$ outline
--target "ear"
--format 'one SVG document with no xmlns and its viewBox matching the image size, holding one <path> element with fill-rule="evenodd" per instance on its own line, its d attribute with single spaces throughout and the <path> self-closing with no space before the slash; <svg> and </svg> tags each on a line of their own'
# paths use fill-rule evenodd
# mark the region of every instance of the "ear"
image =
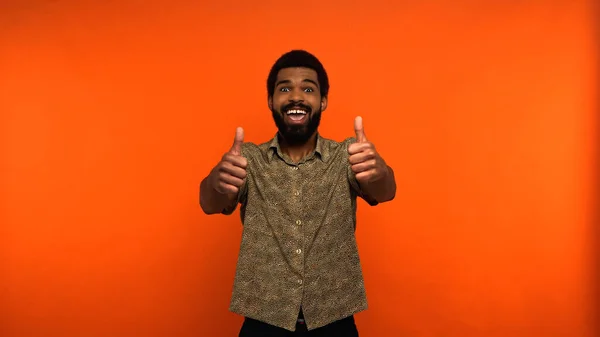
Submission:
<svg viewBox="0 0 600 337">
<path fill-rule="evenodd" d="M 327 97 L 322 97 L 321 101 L 320 105 L 321 103 L 321 110 L 322 112 L 326 110 L 328 101 Z"/>
<path fill-rule="evenodd" d="M 273 101 L 272 97 L 268 97 L 268 104 L 269 110 L 273 110 Z"/>
</svg>

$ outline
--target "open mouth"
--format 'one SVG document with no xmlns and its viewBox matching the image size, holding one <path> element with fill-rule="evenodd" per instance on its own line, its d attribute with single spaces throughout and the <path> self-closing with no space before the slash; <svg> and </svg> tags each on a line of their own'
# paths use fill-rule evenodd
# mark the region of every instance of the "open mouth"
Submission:
<svg viewBox="0 0 600 337">
<path fill-rule="evenodd" d="M 304 119 L 307 115 L 307 111 L 303 109 L 291 109 L 286 111 L 286 115 L 293 121 L 298 122 L 305 120 Z"/>
<path fill-rule="evenodd" d="M 287 116 L 288 123 L 295 124 L 304 124 L 308 119 L 309 114 L 310 115 L 311 111 L 310 107 L 300 103 L 293 103 L 287 105 L 283 107 L 284 116 Z"/>
</svg>

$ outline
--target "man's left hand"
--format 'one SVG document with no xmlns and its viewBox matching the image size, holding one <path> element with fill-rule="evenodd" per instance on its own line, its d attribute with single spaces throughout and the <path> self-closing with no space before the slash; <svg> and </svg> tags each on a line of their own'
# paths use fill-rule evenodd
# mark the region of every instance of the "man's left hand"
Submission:
<svg viewBox="0 0 600 337">
<path fill-rule="evenodd" d="M 374 145 L 368 141 L 365 135 L 362 120 L 362 119 L 359 115 L 355 120 L 356 143 L 350 144 L 348 148 L 349 155 L 349 160 L 353 172 L 355 173 L 357 181 L 361 184 L 368 184 L 379 180 L 385 177 L 388 173 L 388 168 L 385 162 L 377 152 Z"/>
</svg>

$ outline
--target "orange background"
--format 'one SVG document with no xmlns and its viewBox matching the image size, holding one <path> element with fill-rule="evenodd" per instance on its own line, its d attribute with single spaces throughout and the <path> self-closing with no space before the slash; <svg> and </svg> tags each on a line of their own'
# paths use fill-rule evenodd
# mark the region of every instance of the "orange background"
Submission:
<svg viewBox="0 0 600 337">
<path fill-rule="evenodd" d="M 510 337 L 593 336 L 597 314 L 592 266 L 595 247 L 592 228 L 596 83 L 592 1 L 388 1 L 349 2 L 205 1 L 3 1 L 0 14 L 0 87 L 2 183 L 0 241 L 0 337 L 237 336 L 242 318 L 227 312 L 241 232 L 238 212 L 231 217 L 203 215 L 197 201 L 198 184 L 232 143 L 236 125 L 245 127 L 247 141 L 262 142 L 273 136 L 275 127 L 267 107 L 265 83 L 268 70 L 279 55 L 293 48 L 305 48 L 319 56 L 328 70 L 332 86 L 328 111 L 324 112 L 321 133 L 337 140 L 353 135 L 353 119 L 358 113 L 364 117 L 365 132 L 396 172 L 399 189 L 395 201 L 372 208 L 360 202 L 357 233 L 370 308 L 356 317 L 362 336 Z"/>
</svg>

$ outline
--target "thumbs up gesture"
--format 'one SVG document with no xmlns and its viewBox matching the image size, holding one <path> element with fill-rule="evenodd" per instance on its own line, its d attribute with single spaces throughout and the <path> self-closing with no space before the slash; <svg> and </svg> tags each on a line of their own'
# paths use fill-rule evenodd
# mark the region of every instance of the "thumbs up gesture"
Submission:
<svg viewBox="0 0 600 337">
<path fill-rule="evenodd" d="M 218 193 L 225 194 L 237 194 L 246 176 L 247 160 L 241 154 L 241 149 L 244 139 L 244 130 L 239 126 L 236 131 L 234 142 L 230 150 L 222 156 L 221 160 L 213 169 L 210 174 L 211 184 Z"/>
<path fill-rule="evenodd" d="M 354 127 L 357 141 L 354 143 L 349 145 L 348 149 L 349 155 L 349 160 L 352 170 L 355 174 L 357 181 L 362 184 L 367 184 L 377 181 L 386 176 L 387 172 L 387 165 L 377 152 L 373 144 L 367 140 L 363 126 L 362 118 L 360 116 L 355 119 Z"/>
</svg>

